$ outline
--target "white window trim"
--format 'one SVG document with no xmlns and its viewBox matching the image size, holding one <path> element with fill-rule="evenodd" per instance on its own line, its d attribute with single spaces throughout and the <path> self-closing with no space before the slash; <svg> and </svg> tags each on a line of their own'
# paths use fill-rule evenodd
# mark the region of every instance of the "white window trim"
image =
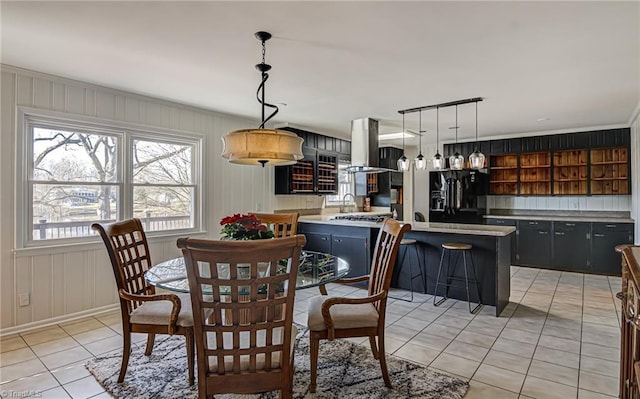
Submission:
<svg viewBox="0 0 640 399">
<path fill-rule="evenodd" d="M 33 145 L 29 129 L 34 124 L 54 124 L 65 127 L 88 129 L 98 132 L 119 137 L 118 154 L 118 163 L 122 166 L 118 171 L 118 183 L 111 184 L 120 188 L 121 204 L 116 214 L 119 221 L 128 215 L 132 215 L 132 171 L 128 162 L 131 158 L 131 141 L 138 139 L 162 142 L 164 137 L 168 143 L 191 145 L 195 148 L 192 155 L 194 195 L 192 214 L 193 220 L 193 228 L 150 232 L 146 236 L 153 237 L 173 236 L 177 234 L 200 233 L 205 230 L 203 211 L 205 207 L 204 194 L 206 190 L 203 176 L 204 164 L 203 152 L 206 147 L 206 136 L 202 134 L 111 120 L 28 107 L 18 107 L 16 138 L 16 168 L 15 193 L 16 197 L 15 208 L 15 248 L 35 248 L 98 242 L 99 238 L 92 236 L 62 239 L 32 240 L 32 231 L 27 231 L 33 220 L 33 208 L 23 204 L 31 204 L 31 186 L 29 182 L 31 170 L 30 162 L 33 157 Z"/>
</svg>

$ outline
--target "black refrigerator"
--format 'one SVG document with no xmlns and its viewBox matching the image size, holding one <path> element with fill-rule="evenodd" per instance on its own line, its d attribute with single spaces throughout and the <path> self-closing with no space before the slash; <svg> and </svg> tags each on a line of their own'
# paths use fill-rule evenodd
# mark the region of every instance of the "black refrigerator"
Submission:
<svg viewBox="0 0 640 399">
<path fill-rule="evenodd" d="M 489 182 L 488 174 L 478 170 L 465 169 L 463 170 L 446 170 L 430 172 L 430 179 L 429 183 L 430 189 L 429 221 L 436 222 L 470 223 L 475 224 L 484 224 L 483 218 L 487 210 L 487 198 Z"/>
</svg>

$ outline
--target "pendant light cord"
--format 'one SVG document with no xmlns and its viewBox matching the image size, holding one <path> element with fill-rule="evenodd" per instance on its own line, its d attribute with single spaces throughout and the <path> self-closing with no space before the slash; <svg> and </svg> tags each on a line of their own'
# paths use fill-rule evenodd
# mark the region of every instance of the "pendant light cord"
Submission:
<svg viewBox="0 0 640 399">
<path fill-rule="evenodd" d="M 437 122 L 436 141 L 436 154 L 439 154 L 439 107 L 436 108 L 437 114 L 437 118 L 436 116 Z"/>
<path fill-rule="evenodd" d="M 478 104 L 476 101 L 475 106 L 475 131 L 476 135 L 475 140 L 475 149 L 477 152 L 478 148 Z"/>
<path fill-rule="evenodd" d="M 402 134 L 403 152 L 403 158 L 405 155 L 405 115 L 403 112 L 402 126 Z"/>
<path fill-rule="evenodd" d="M 422 129 L 421 122 L 421 116 L 422 110 L 420 110 L 419 115 L 419 155 L 422 155 L 421 148 Z"/>
<path fill-rule="evenodd" d="M 458 107 L 456 104 L 455 109 L 455 142 L 457 145 L 458 141 Z"/>
<path fill-rule="evenodd" d="M 259 127 L 260 129 L 264 129 L 266 123 L 276 115 L 279 111 L 278 106 L 265 102 L 265 84 L 269 77 L 268 71 L 271 69 L 271 66 L 265 62 L 266 48 L 265 44 L 266 40 L 262 40 L 262 63 L 256 65 L 256 69 L 260 70 L 262 79 L 256 94 L 258 102 L 262 105 L 262 121 Z M 274 109 L 273 113 L 271 114 L 265 119 L 265 107 L 268 107 Z"/>
</svg>

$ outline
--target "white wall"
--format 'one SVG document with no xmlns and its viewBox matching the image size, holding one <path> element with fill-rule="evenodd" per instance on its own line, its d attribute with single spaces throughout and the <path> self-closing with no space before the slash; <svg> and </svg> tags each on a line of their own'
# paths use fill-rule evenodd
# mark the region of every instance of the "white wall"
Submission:
<svg viewBox="0 0 640 399">
<path fill-rule="evenodd" d="M 640 160 L 638 155 L 640 154 L 640 103 L 639 103 L 634 116 L 631 119 L 631 153 L 632 195 L 633 199 L 631 206 L 631 217 L 636 221 L 635 228 L 635 244 L 640 244 L 640 204 L 637 202 L 640 194 Z"/>
<path fill-rule="evenodd" d="M 15 204 L 15 190 L 21 184 L 16 179 L 17 110 L 21 106 L 68 113 L 76 116 L 128 123 L 144 127 L 154 127 L 198 134 L 205 138 L 204 159 L 204 236 L 217 237 L 219 232 L 219 220 L 226 215 L 247 211 L 318 207 L 322 205 L 322 198 L 317 196 L 274 196 L 273 191 L 273 168 L 250 167 L 230 164 L 220 157 L 222 151 L 221 136 L 229 131 L 258 125 L 256 120 L 248 120 L 214 112 L 44 74 L 1 65 L 0 186 L 0 320 L 0 334 L 10 333 L 17 325 L 23 328 L 94 312 L 96 308 L 112 307 L 116 302 L 115 286 L 106 251 L 100 242 L 73 246 L 15 250 L 16 214 L 23 204 Z M 151 249 L 154 263 L 180 255 L 175 246 L 175 237 L 151 240 Z M 18 293 L 30 293 L 31 305 L 24 307 L 17 307 Z"/>
</svg>

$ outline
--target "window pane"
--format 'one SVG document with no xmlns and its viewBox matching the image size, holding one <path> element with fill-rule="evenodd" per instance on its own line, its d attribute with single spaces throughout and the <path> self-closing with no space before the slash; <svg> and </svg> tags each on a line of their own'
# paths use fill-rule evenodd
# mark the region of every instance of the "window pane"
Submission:
<svg viewBox="0 0 640 399">
<path fill-rule="evenodd" d="M 116 220 L 119 195 L 117 186 L 58 185 L 54 184 L 33 184 L 33 231 L 32 238 L 36 240 L 81 237 L 95 234 L 89 227 L 94 222 L 111 222 Z"/>
<path fill-rule="evenodd" d="M 349 162 L 343 161 L 339 161 L 338 168 L 338 193 L 335 195 L 330 195 L 326 196 L 326 201 L 328 204 L 333 203 L 338 203 L 342 204 L 343 199 L 345 194 L 354 192 L 353 188 L 352 179 L 353 174 L 345 172 L 345 169 L 349 166 Z M 348 198 L 349 203 L 353 203 L 353 198 Z"/>
<path fill-rule="evenodd" d="M 133 144 L 133 183 L 164 184 L 192 184 L 192 146 L 135 140 Z"/>
<path fill-rule="evenodd" d="M 154 231 L 190 228 L 194 227 L 192 212 L 194 201 L 194 193 L 195 191 L 193 187 L 141 187 L 134 187 L 133 193 L 134 197 L 133 213 L 135 217 L 142 219 L 146 231 Z"/>
<path fill-rule="evenodd" d="M 117 182 L 117 138 L 104 135 L 65 130 L 34 127 L 33 132 L 33 179 L 46 181 L 105 182 Z"/>
</svg>

